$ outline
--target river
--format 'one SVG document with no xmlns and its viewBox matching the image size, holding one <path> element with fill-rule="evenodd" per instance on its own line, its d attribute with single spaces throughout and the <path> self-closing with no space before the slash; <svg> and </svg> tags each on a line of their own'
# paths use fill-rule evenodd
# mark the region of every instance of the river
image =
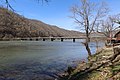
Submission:
<svg viewBox="0 0 120 80">
<path fill-rule="evenodd" d="M 72 66 L 76 65 L 76 61 L 83 60 L 87 60 L 87 53 L 85 48 L 83 44 L 81 42 L 84 40 L 79 40 L 74 43 L 71 41 L 63 41 L 65 42 L 56 41 L 50 42 L 52 41 L 0 41 L 0 80 L 37 80 L 47 80 L 46 78 L 56 77 L 56 75 L 55 74 L 63 71 L 67 69 L 68 66 Z M 89 43 L 92 53 L 95 53 L 96 51 L 96 43 L 94 42 Z M 101 47 L 105 44 L 103 42 L 99 42 L 97 46 Z"/>
</svg>

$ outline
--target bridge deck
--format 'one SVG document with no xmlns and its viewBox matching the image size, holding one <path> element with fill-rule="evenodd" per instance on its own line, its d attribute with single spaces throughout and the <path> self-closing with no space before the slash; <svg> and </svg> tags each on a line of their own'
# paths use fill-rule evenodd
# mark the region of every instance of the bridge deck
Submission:
<svg viewBox="0 0 120 80">
<path fill-rule="evenodd" d="M 20 38 L 23 39 L 86 39 L 86 37 L 34 37 L 32 38 Z M 19 39 L 19 38 L 18 37 L 18 39 Z"/>
<path fill-rule="evenodd" d="M 25 40 L 28 41 L 32 41 L 32 40 L 36 41 L 43 40 L 41 41 L 50 40 L 52 41 L 57 40 L 61 40 L 61 42 L 62 42 L 67 39 L 72 39 L 74 43 L 76 39 L 86 39 L 86 37 L 84 36 L 80 36 L 82 37 L 35 37 L 29 38 L 31 37 L 25 38 L 10 38 L 0 39 L 0 41 L 10 41 L 14 40 L 12 41 L 17 40 L 18 41 L 19 40 L 23 40 L 21 41 Z M 100 37 L 90 37 L 93 38 L 102 38 Z"/>
</svg>

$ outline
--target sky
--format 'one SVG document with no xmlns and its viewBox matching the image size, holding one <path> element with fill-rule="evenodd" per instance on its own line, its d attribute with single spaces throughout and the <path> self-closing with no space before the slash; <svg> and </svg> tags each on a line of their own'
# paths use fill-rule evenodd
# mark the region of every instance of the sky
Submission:
<svg viewBox="0 0 120 80">
<path fill-rule="evenodd" d="M 75 4 L 76 4 L 80 3 L 80 0 L 50 0 L 50 2 L 49 3 L 45 3 L 44 1 L 44 3 L 40 2 L 38 4 L 37 0 L 9 0 L 10 2 L 10 3 L 15 10 L 15 12 L 27 18 L 40 20 L 41 21 L 51 25 L 55 25 L 61 28 L 62 28 L 70 30 L 79 30 L 79 29 L 75 23 L 73 22 L 75 21 L 68 16 L 71 16 L 70 7 L 74 5 Z M 120 13 L 120 0 L 91 0 L 89 1 L 98 2 L 105 1 L 108 5 L 108 6 L 110 9 L 110 15 L 111 15 L 115 14 Z"/>
</svg>

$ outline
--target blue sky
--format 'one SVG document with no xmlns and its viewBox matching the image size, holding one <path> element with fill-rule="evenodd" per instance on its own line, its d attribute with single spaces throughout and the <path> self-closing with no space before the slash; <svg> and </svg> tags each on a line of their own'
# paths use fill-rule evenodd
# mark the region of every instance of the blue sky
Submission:
<svg viewBox="0 0 120 80">
<path fill-rule="evenodd" d="M 51 1 L 47 4 L 48 3 L 44 3 L 42 4 L 41 2 L 39 3 L 38 4 L 36 0 L 9 0 L 13 7 L 16 11 L 18 13 L 21 15 L 22 15 L 28 18 L 40 20 L 46 23 L 51 25 L 55 25 L 62 28 L 72 30 L 79 30 L 79 29 L 74 22 L 74 20 L 68 17 L 71 15 L 70 8 L 73 4 L 75 4 L 79 3 L 79 0 L 49 0 Z M 98 2 L 103 1 L 107 2 L 108 5 L 110 9 L 110 14 L 115 14 L 120 13 L 120 0 L 92 0 L 90 1 Z"/>
</svg>

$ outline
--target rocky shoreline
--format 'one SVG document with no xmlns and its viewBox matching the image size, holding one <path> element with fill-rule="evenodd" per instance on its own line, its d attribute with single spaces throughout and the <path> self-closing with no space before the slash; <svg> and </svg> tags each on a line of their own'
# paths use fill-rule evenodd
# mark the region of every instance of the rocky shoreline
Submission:
<svg viewBox="0 0 120 80">
<path fill-rule="evenodd" d="M 113 47 L 108 47 L 110 48 L 104 47 L 96 52 L 96 54 L 92 55 L 92 57 L 87 58 L 90 60 L 87 62 L 83 62 L 76 67 L 75 69 L 69 68 L 67 69 L 71 69 L 66 71 L 70 71 L 69 72 L 62 74 L 62 78 L 59 80 L 119 80 L 120 78 L 120 46 L 117 46 Z"/>
</svg>

